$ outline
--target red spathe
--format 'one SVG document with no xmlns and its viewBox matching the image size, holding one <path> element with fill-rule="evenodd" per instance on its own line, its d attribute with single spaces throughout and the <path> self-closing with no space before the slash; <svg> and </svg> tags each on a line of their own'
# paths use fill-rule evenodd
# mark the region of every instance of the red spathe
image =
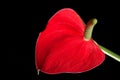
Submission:
<svg viewBox="0 0 120 80">
<path fill-rule="evenodd" d="M 104 61 L 105 57 L 105 55 L 98 46 L 93 39 L 91 39 L 88 41 L 87 42 L 84 38 L 84 33 L 86 25 L 85 24 L 77 13 L 73 10 L 69 8 L 64 8 L 59 11 L 49 20 L 47 25 L 44 31 L 39 34 L 36 44 L 35 54 L 36 64 L 36 68 L 40 70 L 45 73 L 51 74 L 66 73 L 79 73 L 87 71 L 92 69 L 98 66 Z"/>
</svg>

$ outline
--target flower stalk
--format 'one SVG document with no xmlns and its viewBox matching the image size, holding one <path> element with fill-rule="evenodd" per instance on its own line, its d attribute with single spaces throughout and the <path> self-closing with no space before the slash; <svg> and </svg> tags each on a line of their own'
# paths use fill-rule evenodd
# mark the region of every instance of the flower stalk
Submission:
<svg viewBox="0 0 120 80">
<path fill-rule="evenodd" d="M 119 63 L 120 61 L 120 55 L 119 55 L 112 51 L 100 45 L 99 46 L 104 53 L 114 59 L 118 61 Z"/>
</svg>

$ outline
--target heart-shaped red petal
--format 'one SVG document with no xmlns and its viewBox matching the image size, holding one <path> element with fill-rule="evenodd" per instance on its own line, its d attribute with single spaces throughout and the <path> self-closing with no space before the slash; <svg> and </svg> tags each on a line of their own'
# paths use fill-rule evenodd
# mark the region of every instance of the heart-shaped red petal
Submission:
<svg viewBox="0 0 120 80">
<path fill-rule="evenodd" d="M 44 31 L 39 34 L 36 44 L 36 53 L 35 57 L 36 61 L 36 68 L 42 71 L 43 72 L 50 74 L 67 73 L 75 73 L 84 72 L 92 69 L 98 66 L 104 61 L 105 57 L 105 55 L 100 49 L 93 39 L 91 39 L 88 41 L 87 42 L 84 38 L 84 33 L 86 25 L 84 23 L 79 15 L 73 10 L 69 8 L 66 8 L 59 11 L 49 20 L 47 25 Z"/>
</svg>

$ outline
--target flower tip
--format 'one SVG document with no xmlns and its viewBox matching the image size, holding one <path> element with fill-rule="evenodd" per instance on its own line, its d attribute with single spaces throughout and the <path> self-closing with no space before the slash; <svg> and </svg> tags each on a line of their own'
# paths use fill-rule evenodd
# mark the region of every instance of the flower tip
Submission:
<svg viewBox="0 0 120 80">
<path fill-rule="evenodd" d="M 96 24 L 97 23 L 97 19 L 95 18 L 92 19 L 93 24 Z"/>
</svg>

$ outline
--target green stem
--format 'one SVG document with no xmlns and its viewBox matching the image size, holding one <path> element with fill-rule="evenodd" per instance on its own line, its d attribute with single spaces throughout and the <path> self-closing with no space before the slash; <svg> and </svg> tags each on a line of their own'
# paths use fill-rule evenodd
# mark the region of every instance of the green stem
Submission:
<svg viewBox="0 0 120 80">
<path fill-rule="evenodd" d="M 118 61 L 119 63 L 120 61 L 120 55 L 117 54 L 106 48 L 100 45 L 99 45 L 102 50 L 105 54 Z"/>
</svg>

